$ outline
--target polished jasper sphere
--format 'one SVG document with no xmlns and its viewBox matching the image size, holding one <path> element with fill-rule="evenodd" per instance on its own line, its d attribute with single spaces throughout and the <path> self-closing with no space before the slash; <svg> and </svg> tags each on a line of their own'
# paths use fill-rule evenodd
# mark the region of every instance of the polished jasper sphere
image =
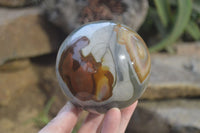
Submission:
<svg viewBox="0 0 200 133">
<path fill-rule="evenodd" d="M 145 43 L 141 37 L 134 31 L 128 27 L 123 25 L 108 21 L 100 21 L 98 22 L 90 23 L 81 27 L 70 34 L 63 43 L 60 48 L 58 53 L 56 65 L 56 71 L 59 83 L 63 91 L 70 99 L 73 104 L 89 111 L 103 113 L 113 107 L 123 108 L 130 105 L 140 97 L 146 88 L 150 73 L 151 62 L 149 53 Z"/>
</svg>

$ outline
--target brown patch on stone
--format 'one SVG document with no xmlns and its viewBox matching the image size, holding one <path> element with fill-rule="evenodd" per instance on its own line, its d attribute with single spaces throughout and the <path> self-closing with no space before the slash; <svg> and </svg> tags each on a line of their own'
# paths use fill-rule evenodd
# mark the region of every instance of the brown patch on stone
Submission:
<svg viewBox="0 0 200 133">
<path fill-rule="evenodd" d="M 113 13 L 116 14 L 121 14 L 126 11 L 126 5 L 120 0 L 109 0 L 111 1 L 103 0 L 88 0 L 88 4 L 89 3 L 86 7 L 84 7 L 80 15 L 80 21 L 81 23 L 85 23 L 93 21 L 104 20 L 109 20 L 113 19 Z"/>
<path fill-rule="evenodd" d="M 125 5 L 122 0 L 108 0 L 110 1 L 106 0 L 100 0 L 100 3 L 104 4 L 110 9 L 112 13 L 121 14 L 126 11 L 127 5 L 126 7 L 126 3 Z"/>
<path fill-rule="evenodd" d="M 116 26 L 115 29 L 114 29 L 117 34 L 118 43 L 124 45 L 125 45 L 127 51 L 129 55 L 132 62 L 133 67 L 134 67 L 138 77 L 141 83 L 145 80 L 150 73 L 151 66 L 151 62 L 150 55 L 147 48 L 145 43 L 141 37 L 136 33 L 130 29 L 119 24 L 119 25 Z M 136 41 L 138 40 L 139 42 Z"/>
<path fill-rule="evenodd" d="M 101 63 L 97 63 L 94 58 L 91 54 L 85 57 L 81 54 L 81 49 L 88 45 L 90 40 L 86 37 L 81 37 L 81 38 L 74 42 L 67 50 L 62 53 L 59 65 L 59 72 L 62 78 L 69 88 L 73 95 L 80 99 L 81 100 L 89 100 L 102 101 L 108 99 L 112 94 L 112 86 L 114 78 L 113 77 L 108 68 L 104 66 L 103 67 Z"/>
<path fill-rule="evenodd" d="M 104 20 L 111 20 L 113 17 L 111 12 L 109 8 L 105 5 L 99 3 L 99 0 L 88 0 L 89 2 L 89 4 L 85 7 L 83 9 L 81 13 L 80 12 L 80 17 L 79 21 L 82 23 L 85 23 L 93 21 Z"/>
</svg>

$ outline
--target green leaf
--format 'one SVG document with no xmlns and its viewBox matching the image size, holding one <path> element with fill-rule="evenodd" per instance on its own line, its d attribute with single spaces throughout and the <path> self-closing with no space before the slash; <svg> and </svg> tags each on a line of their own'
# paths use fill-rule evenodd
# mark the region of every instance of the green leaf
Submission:
<svg viewBox="0 0 200 133">
<path fill-rule="evenodd" d="M 154 0 L 154 4 L 155 3 L 158 14 L 163 25 L 166 27 L 169 21 L 169 5 L 168 0 Z"/>
<path fill-rule="evenodd" d="M 198 0 L 193 0 L 193 5 L 192 6 L 194 11 L 195 11 L 200 14 L 200 1 Z"/>
<path fill-rule="evenodd" d="M 49 112 L 54 101 L 55 101 L 55 97 L 51 97 L 50 99 L 45 106 L 44 110 L 44 114 L 48 115 Z"/>
<path fill-rule="evenodd" d="M 161 50 L 162 50 L 168 46 L 172 45 L 182 34 L 184 31 L 189 21 L 191 15 L 192 9 L 192 1 L 190 0 L 178 0 L 178 12 L 176 20 L 172 30 L 169 34 L 169 35 L 166 36 L 162 41 L 150 48 L 150 52 L 155 52 Z"/>
<path fill-rule="evenodd" d="M 198 26 L 194 21 L 190 21 L 186 28 L 186 32 L 187 32 L 192 36 L 194 40 L 199 40 L 200 38 L 200 30 Z"/>
<path fill-rule="evenodd" d="M 34 121 L 37 126 L 41 127 L 45 125 L 50 121 L 49 118 L 49 112 L 52 105 L 55 99 L 55 97 L 51 97 L 51 98 L 47 103 L 42 111 L 42 112 L 39 113 L 37 117 L 33 118 Z"/>
<path fill-rule="evenodd" d="M 163 25 L 161 21 L 160 22 L 159 17 L 155 8 L 151 8 L 151 6 L 149 10 L 150 16 L 150 20 L 152 20 L 152 21 L 155 25 L 160 35 L 163 37 L 165 36 L 167 31 L 166 30 L 166 29 Z"/>
<path fill-rule="evenodd" d="M 170 5 L 176 6 L 177 5 L 177 1 L 175 0 L 169 0 Z"/>
</svg>

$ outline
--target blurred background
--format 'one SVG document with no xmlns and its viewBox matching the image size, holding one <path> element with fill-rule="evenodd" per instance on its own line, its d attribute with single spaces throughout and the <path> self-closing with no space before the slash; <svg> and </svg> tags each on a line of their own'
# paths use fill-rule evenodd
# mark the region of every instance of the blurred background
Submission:
<svg viewBox="0 0 200 133">
<path fill-rule="evenodd" d="M 23 133 L 27 132 L 32 133 L 37 132 L 54 117 L 62 106 L 66 103 L 67 99 L 61 91 L 56 78 L 55 71 L 55 64 L 57 51 L 62 42 L 72 30 L 85 23 L 98 20 L 111 20 L 122 23 L 131 27 L 141 35 L 147 44 L 151 53 L 152 63 L 152 68 L 150 82 L 148 87 L 140 100 L 137 108 L 132 117 L 127 129 L 126 133 L 200 133 L 200 0 L 0 0 L 0 133 Z M 83 112 L 80 119 L 73 132 L 75 133 L 80 126 L 87 112 Z"/>
</svg>

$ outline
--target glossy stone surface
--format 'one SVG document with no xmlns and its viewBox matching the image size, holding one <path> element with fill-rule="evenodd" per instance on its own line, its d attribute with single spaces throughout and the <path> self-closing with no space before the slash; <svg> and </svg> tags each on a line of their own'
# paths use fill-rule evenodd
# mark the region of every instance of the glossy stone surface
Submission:
<svg viewBox="0 0 200 133">
<path fill-rule="evenodd" d="M 140 36 L 135 32 L 126 26 L 108 21 L 100 21 L 98 22 L 90 23 L 81 27 L 70 34 L 63 43 L 58 53 L 56 67 L 57 76 L 61 87 L 66 95 L 70 98 L 72 103 L 85 109 L 92 112 L 98 112 L 103 113 L 113 107 L 123 108 L 128 106 L 139 98 L 146 88 L 149 78 L 151 65 L 150 56 L 146 45 Z"/>
</svg>

